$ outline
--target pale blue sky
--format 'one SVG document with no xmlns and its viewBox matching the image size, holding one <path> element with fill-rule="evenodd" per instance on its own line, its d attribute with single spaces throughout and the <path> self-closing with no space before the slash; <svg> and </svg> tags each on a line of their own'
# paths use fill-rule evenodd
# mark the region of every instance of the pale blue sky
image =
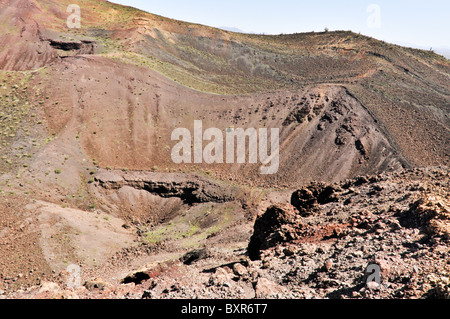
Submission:
<svg viewBox="0 0 450 319">
<path fill-rule="evenodd" d="M 415 47 L 428 48 L 446 47 L 450 49 L 450 0 L 316 0 L 279 0 L 275 1 L 261 0 L 113 0 L 113 2 L 131 6 L 156 14 L 175 19 L 217 27 L 232 27 L 247 32 L 273 34 L 318 31 L 323 31 L 326 26 L 330 30 L 350 30 L 393 43 Z M 369 17 L 374 11 L 368 13 L 367 8 L 372 4 L 378 5 L 381 11 L 379 28 L 370 27 L 367 22 Z"/>
</svg>

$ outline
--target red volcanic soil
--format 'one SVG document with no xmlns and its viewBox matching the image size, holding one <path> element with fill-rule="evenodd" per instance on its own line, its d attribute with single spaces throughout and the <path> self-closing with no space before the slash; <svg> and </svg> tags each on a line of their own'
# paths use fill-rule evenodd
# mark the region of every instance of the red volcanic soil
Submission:
<svg viewBox="0 0 450 319">
<path fill-rule="evenodd" d="M 214 126 L 225 133 L 228 128 L 280 128 L 280 168 L 274 176 L 259 176 L 259 165 L 205 165 L 196 165 L 197 169 L 217 172 L 219 177 L 263 183 L 267 186 L 288 185 L 299 181 L 308 182 L 314 179 L 336 181 L 351 176 L 396 169 L 409 165 L 392 144 L 389 137 L 369 112 L 343 86 L 327 85 L 301 90 L 237 96 L 221 96 L 202 93 L 181 86 L 150 70 L 121 64 L 107 59 L 91 56 L 70 57 L 48 69 L 47 77 L 59 77 L 58 86 L 49 85 L 42 87 L 43 94 L 54 98 L 44 102 L 44 111 L 49 128 L 71 144 L 79 143 L 84 154 L 97 161 L 100 166 L 118 169 L 149 170 L 156 166 L 160 169 L 189 169 L 189 165 L 179 166 L 173 163 L 171 152 L 177 141 L 171 141 L 171 132 L 177 128 L 187 128 L 193 133 L 194 120 L 202 119 L 204 130 Z"/>
<path fill-rule="evenodd" d="M 66 26 L 68 0 L 0 0 L 0 241 L 0 295 L 16 298 L 52 297 L 101 298 L 243 297 L 248 298 L 371 298 L 375 293 L 364 284 L 364 269 L 371 260 L 383 268 L 387 290 L 377 290 L 376 296 L 385 298 L 448 297 L 448 175 L 450 128 L 450 62 L 431 52 L 400 47 L 347 31 L 271 36 L 238 34 L 165 18 L 103 1 L 82 1 L 82 28 L 70 29 Z M 232 129 L 279 129 L 279 167 L 274 175 L 260 175 L 261 163 L 253 164 L 176 164 L 170 155 L 176 143 L 170 137 L 176 128 L 186 128 L 193 134 L 194 121 L 202 121 L 203 129 L 218 128 L 224 135 Z M 84 286 L 76 290 L 67 287 L 68 265 L 80 265 Z"/>
</svg>

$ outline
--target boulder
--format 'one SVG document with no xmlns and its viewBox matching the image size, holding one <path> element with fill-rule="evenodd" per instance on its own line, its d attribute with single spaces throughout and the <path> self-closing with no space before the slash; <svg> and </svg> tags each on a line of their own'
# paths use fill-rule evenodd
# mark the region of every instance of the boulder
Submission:
<svg viewBox="0 0 450 319">
<path fill-rule="evenodd" d="M 269 248 L 274 247 L 280 243 L 287 242 L 298 238 L 297 229 L 302 227 L 301 223 L 299 223 L 297 213 L 291 205 L 276 205 L 268 208 L 265 213 L 255 220 L 254 231 L 249 243 L 248 250 L 249 257 L 253 260 L 257 260 L 260 259 L 260 252 Z"/>
</svg>

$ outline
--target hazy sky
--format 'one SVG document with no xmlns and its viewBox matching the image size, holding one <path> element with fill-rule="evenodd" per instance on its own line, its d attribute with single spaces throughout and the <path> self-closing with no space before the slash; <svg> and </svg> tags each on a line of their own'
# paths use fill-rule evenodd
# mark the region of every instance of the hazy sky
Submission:
<svg viewBox="0 0 450 319">
<path fill-rule="evenodd" d="M 326 27 L 330 30 L 350 30 L 393 43 L 411 46 L 427 48 L 450 47 L 450 0 L 444 0 L 310 0 L 306 1 L 298 0 L 278 0 L 274 1 L 262 0 L 113 0 L 113 2 L 131 6 L 156 14 L 175 19 L 217 27 L 232 27 L 247 32 L 273 34 L 318 31 L 323 31 Z"/>
</svg>

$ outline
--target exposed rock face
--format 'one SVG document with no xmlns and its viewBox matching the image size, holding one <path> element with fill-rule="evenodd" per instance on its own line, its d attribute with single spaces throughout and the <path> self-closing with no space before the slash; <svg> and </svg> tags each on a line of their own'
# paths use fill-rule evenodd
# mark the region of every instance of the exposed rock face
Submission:
<svg viewBox="0 0 450 319">
<path fill-rule="evenodd" d="M 96 180 L 102 188 L 110 190 L 118 190 L 127 186 L 137 189 L 146 191 L 164 198 L 178 197 L 188 204 L 208 202 L 216 202 L 220 203 L 234 200 L 233 192 L 237 189 L 223 187 L 199 176 L 178 174 L 174 173 L 161 173 L 139 172 L 126 173 L 122 172 L 102 171 L 96 176 Z"/>
<path fill-rule="evenodd" d="M 51 47 L 57 50 L 61 50 L 66 52 L 66 55 L 81 55 L 90 54 L 94 54 L 97 46 L 95 42 L 86 40 L 73 41 L 69 41 L 58 39 L 43 39 L 43 41 L 48 41 Z M 61 54 L 63 58 L 65 55 Z"/>
</svg>

